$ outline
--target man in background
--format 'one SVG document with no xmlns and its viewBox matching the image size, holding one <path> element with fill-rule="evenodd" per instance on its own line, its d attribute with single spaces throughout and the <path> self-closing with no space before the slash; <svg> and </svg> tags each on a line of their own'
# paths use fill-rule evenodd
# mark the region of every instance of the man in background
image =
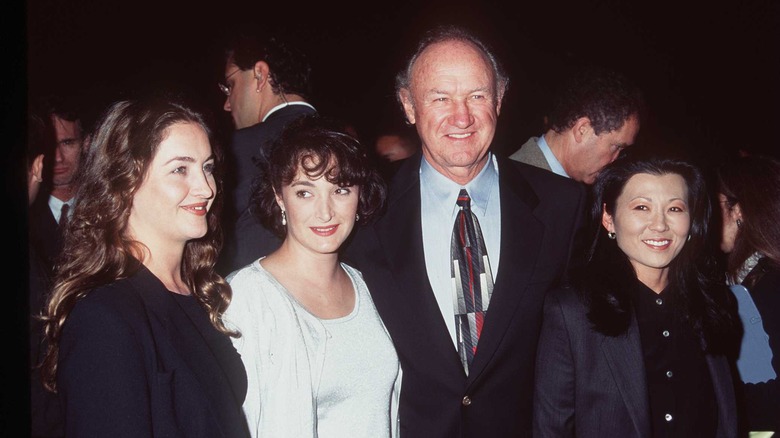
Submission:
<svg viewBox="0 0 780 438">
<path fill-rule="evenodd" d="M 225 52 L 224 83 L 218 84 L 226 96 L 224 110 L 230 112 L 235 130 L 226 158 L 226 205 L 224 219 L 226 238 L 225 246 L 219 266 L 220 271 L 225 275 L 277 249 L 281 242 L 273 233 L 262 226 L 252 213 L 250 202 L 253 180 L 261 176 L 260 164 L 266 160 L 269 148 L 288 124 L 298 118 L 316 113 L 314 107 L 306 101 L 310 93 L 310 67 L 304 54 L 288 43 L 277 38 L 261 38 L 248 34 L 242 34 L 233 40 Z"/>
<path fill-rule="evenodd" d="M 587 68 L 579 71 L 562 84 L 554 98 L 551 111 L 547 119 L 550 128 L 541 137 L 531 137 L 520 149 L 510 156 L 511 159 L 535 166 L 586 184 L 592 184 L 601 170 L 616 159 L 624 149 L 633 144 L 640 127 L 640 117 L 644 104 L 640 91 L 625 77 L 615 72 L 596 68 Z"/>
</svg>

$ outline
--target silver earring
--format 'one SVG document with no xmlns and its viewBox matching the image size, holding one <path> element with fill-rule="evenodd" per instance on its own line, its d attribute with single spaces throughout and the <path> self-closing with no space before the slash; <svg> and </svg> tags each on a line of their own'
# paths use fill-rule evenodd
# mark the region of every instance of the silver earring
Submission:
<svg viewBox="0 0 780 438">
<path fill-rule="evenodd" d="M 743 223 L 740 219 L 736 219 L 736 224 L 738 228 L 741 228 L 743 224 Z"/>
<path fill-rule="evenodd" d="M 691 239 L 691 235 L 689 234 L 687 238 L 687 241 L 690 241 Z"/>
<path fill-rule="evenodd" d="M 608 232 L 607 235 L 608 238 L 612 240 L 615 240 L 616 238 L 616 233 L 614 232 Z"/>
<path fill-rule="evenodd" d="M 283 209 L 281 212 L 281 222 L 283 226 L 286 226 L 287 222 L 286 217 L 286 213 Z"/>
<path fill-rule="evenodd" d="M 356 222 L 360 220 L 360 218 L 359 214 L 356 213 Z"/>
</svg>

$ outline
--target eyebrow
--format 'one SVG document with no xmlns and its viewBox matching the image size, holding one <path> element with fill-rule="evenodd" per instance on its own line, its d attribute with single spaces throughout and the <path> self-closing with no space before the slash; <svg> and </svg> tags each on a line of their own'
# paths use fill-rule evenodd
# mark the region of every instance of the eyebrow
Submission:
<svg viewBox="0 0 780 438">
<path fill-rule="evenodd" d="M 314 185 L 311 181 L 303 180 L 296 180 L 298 181 L 293 181 L 290 185 L 291 187 L 300 186 L 298 185 L 302 186 L 313 187 Z"/>
<path fill-rule="evenodd" d="M 193 163 L 197 161 L 193 158 L 188 156 L 177 156 L 170 159 L 165 163 L 166 165 L 173 162 L 178 161 L 182 161 L 190 163 Z M 204 162 L 205 162 L 216 159 L 214 154 L 211 154 Z"/>
</svg>

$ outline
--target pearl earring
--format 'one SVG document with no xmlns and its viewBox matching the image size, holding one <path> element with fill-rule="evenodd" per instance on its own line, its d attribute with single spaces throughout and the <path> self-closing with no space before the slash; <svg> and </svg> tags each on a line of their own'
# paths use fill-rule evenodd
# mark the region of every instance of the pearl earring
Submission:
<svg viewBox="0 0 780 438">
<path fill-rule="evenodd" d="M 281 212 L 281 222 L 283 226 L 286 226 L 287 222 L 286 215 L 286 213 L 283 209 Z"/>
</svg>

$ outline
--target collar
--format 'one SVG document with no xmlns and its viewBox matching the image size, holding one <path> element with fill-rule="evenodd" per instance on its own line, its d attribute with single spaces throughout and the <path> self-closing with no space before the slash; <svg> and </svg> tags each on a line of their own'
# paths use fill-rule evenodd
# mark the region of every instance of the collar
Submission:
<svg viewBox="0 0 780 438">
<path fill-rule="evenodd" d="M 476 177 L 464 186 L 457 183 L 444 176 L 431 166 L 424 156 L 421 161 L 420 170 L 420 176 L 421 186 L 426 188 L 438 205 L 450 212 L 457 209 L 456 202 L 460 189 L 465 188 L 468 192 L 471 199 L 472 210 L 476 213 L 484 216 L 493 191 L 494 185 L 498 183 L 498 169 L 496 157 L 488 151 L 488 159 L 486 164 Z"/>
<path fill-rule="evenodd" d="M 566 172 L 562 165 L 555 156 L 545 139 L 544 134 L 537 139 L 537 143 L 550 167 L 551 171 L 554 173 L 567 178 L 571 178 Z"/>
<path fill-rule="evenodd" d="M 306 102 L 302 101 L 296 101 L 294 102 L 285 102 L 278 105 L 270 109 L 267 113 L 262 120 L 262 123 L 266 121 L 270 115 L 284 107 L 296 105 L 300 105 L 307 106 L 315 111 L 315 108 L 310 104 Z"/>
</svg>

